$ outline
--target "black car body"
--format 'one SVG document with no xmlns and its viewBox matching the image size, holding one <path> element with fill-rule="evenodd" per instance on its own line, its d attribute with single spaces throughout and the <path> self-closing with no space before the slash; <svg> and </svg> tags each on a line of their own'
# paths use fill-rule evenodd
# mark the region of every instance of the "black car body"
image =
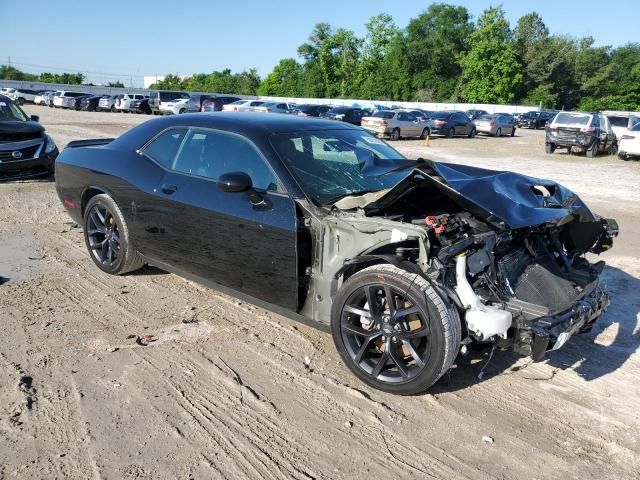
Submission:
<svg viewBox="0 0 640 480">
<path fill-rule="evenodd" d="M 613 153 L 617 152 L 617 138 L 606 116 L 597 112 L 559 112 L 546 127 L 545 142 L 545 149 L 546 153 L 552 153 L 559 148 L 565 148 L 569 151 L 585 152 L 588 157 L 595 157 L 599 152 Z"/>
<path fill-rule="evenodd" d="M 108 96 L 97 95 L 91 95 L 93 96 L 80 97 L 80 102 L 79 109 L 85 111 L 97 111 L 98 105 L 101 98 L 108 98 Z"/>
<path fill-rule="evenodd" d="M 297 106 L 296 111 L 299 116 L 305 116 L 318 117 L 323 114 L 331 110 L 334 106 L 329 105 L 305 104 Z"/>
<path fill-rule="evenodd" d="M 464 112 L 452 111 L 441 111 L 439 112 L 435 112 L 428 120 L 427 125 L 429 126 L 431 135 L 442 135 L 452 137 L 459 135 L 475 136 L 476 130 L 474 123 L 471 120 Z"/>
<path fill-rule="evenodd" d="M 53 140 L 46 134 L 43 126 L 37 122 L 38 118 L 34 116 L 28 117 L 21 108 L 8 97 L 0 95 L 0 180 L 32 175 L 49 174 L 53 172 L 58 150 Z"/>
<path fill-rule="evenodd" d="M 596 217 L 576 195 L 552 181 L 458 165 L 405 159 L 386 143 L 347 123 L 280 115 L 239 113 L 177 116 L 147 121 L 115 139 L 72 142 L 60 156 L 56 172 L 57 193 L 73 219 L 83 225 L 87 247 L 95 264 L 106 273 L 123 274 L 149 263 L 219 289 L 225 287 L 286 315 L 331 330 L 339 354 L 358 377 L 374 387 L 400 394 L 416 393 L 431 385 L 451 367 L 462 344 L 476 341 L 510 349 L 540 359 L 547 350 L 561 347 L 571 335 L 588 328 L 610 302 L 598 279 L 605 263 L 590 264 L 582 255 L 588 251 L 598 253 L 610 247 L 618 229 L 614 221 Z"/>
<path fill-rule="evenodd" d="M 368 112 L 360 108 L 341 106 L 335 107 L 328 111 L 319 115 L 320 118 L 335 120 L 339 120 L 354 125 L 360 125 L 363 117 L 368 115 Z"/>
<path fill-rule="evenodd" d="M 548 121 L 549 121 L 554 117 L 555 113 L 546 111 L 531 111 L 523 114 L 517 119 L 518 127 L 523 128 L 536 129 L 540 129 L 544 128 Z"/>
</svg>

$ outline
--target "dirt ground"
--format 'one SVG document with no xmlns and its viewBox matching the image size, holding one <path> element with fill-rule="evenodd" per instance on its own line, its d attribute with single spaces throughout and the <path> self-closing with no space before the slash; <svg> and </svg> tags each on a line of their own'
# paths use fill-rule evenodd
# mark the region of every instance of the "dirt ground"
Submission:
<svg viewBox="0 0 640 480">
<path fill-rule="evenodd" d="M 61 478 L 245 479 L 433 478 L 442 479 L 626 479 L 639 478 L 640 442 L 640 294 L 640 162 L 623 162 L 614 157 L 592 159 L 564 154 L 544 155 L 541 132 L 519 131 L 515 138 L 431 139 L 429 146 L 420 141 L 399 141 L 394 146 L 407 155 L 516 171 L 557 180 L 576 191 L 600 214 L 617 218 L 622 232 L 613 250 L 603 255 L 613 304 L 590 333 L 575 337 L 562 349 L 536 365 L 509 353 L 496 352 L 487 365 L 488 352 L 475 350 L 457 360 L 456 367 L 427 394 L 401 398 L 373 390 L 360 383 L 339 360 L 330 336 L 260 308 L 152 268 L 124 277 L 107 276 L 95 268 L 85 250 L 81 230 L 73 225 L 60 204 L 51 181 L 33 180 L 0 184 L 0 276 L 10 279 L 0 290 L 0 478 L 48 479 Z M 73 139 L 113 136 L 150 117 L 124 114 L 73 112 L 26 106 L 27 113 L 36 114 L 60 147 Z M 135 338 L 153 334 L 150 345 L 140 345 Z M 308 369 L 303 362 L 305 355 L 312 359 Z"/>
</svg>

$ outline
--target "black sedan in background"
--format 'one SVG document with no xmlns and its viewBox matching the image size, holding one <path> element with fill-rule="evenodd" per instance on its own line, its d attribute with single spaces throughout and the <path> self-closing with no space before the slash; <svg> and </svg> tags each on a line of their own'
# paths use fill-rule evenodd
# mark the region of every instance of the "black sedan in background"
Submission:
<svg viewBox="0 0 640 480">
<path fill-rule="evenodd" d="M 124 274 L 150 264 L 236 295 L 297 319 L 331 331 L 338 353 L 356 376 L 374 388 L 402 395 L 422 392 L 450 370 L 463 344 L 476 341 L 541 359 L 546 351 L 558 349 L 575 333 L 588 329 L 610 302 L 607 292 L 598 282 L 605 263 L 590 264 L 584 253 L 608 250 L 617 231 L 615 221 L 598 217 L 574 194 L 558 184 L 508 172 L 498 172 L 461 165 L 407 159 L 383 141 L 348 123 L 285 115 L 238 114 L 185 114 L 147 121 L 115 139 L 70 142 L 56 164 L 56 189 L 71 218 L 82 224 L 87 251 L 97 267 L 108 274 Z M 545 254 L 529 254 L 530 245 L 543 246 Z M 538 193 L 541 184 L 550 189 L 544 197 Z M 106 322 L 119 313 L 105 311 Z"/>
<path fill-rule="evenodd" d="M 97 111 L 98 105 L 101 98 L 108 98 L 108 96 L 101 95 L 97 96 L 92 96 L 80 97 L 80 102 L 79 109 L 85 111 Z"/>
<path fill-rule="evenodd" d="M 339 106 L 340 107 L 335 107 L 328 111 L 319 115 L 320 118 L 338 120 L 355 125 L 360 126 L 362 118 L 368 115 L 368 112 L 360 108 L 353 107 Z"/>
<path fill-rule="evenodd" d="M 297 115 L 301 116 L 305 116 L 318 117 L 323 114 L 329 111 L 334 107 L 330 105 L 305 104 L 304 104 L 297 106 L 296 111 L 297 111 Z"/>
<path fill-rule="evenodd" d="M 538 111 L 531 111 L 523 114 L 518 118 L 518 127 L 523 128 L 536 129 L 540 129 L 544 128 L 547 123 L 554 117 L 556 112 Z"/>
<path fill-rule="evenodd" d="M 39 124 L 37 116 L 28 117 L 20 107 L 8 97 L 0 95 L 0 180 L 4 180 L 19 177 L 53 173 L 55 160 L 58 155 L 58 150 L 52 138 L 46 134 L 43 126 Z"/>
<path fill-rule="evenodd" d="M 431 135 L 443 135 L 452 138 L 457 135 L 465 135 L 469 137 L 475 137 L 476 133 L 476 127 L 469 117 L 464 112 L 454 111 L 443 111 L 439 112 L 435 112 L 432 117 L 428 120 L 427 125 L 429 126 Z"/>
</svg>

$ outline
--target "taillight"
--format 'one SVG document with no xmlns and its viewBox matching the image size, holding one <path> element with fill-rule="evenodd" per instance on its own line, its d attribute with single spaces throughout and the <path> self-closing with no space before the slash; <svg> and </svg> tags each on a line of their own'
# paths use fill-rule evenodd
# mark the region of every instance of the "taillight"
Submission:
<svg viewBox="0 0 640 480">
<path fill-rule="evenodd" d="M 271 112 L 272 110 L 269 108 L 266 109 L 267 112 Z"/>
<path fill-rule="evenodd" d="M 238 111 L 238 107 L 236 106 L 234 106 L 233 109 L 233 111 Z"/>
<path fill-rule="evenodd" d="M 595 129 L 594 127 L 584 127 L 580 129 L 581 132 L 588 133 L 592 133 L 596 130 Z"/>
<path fill-rule="evenodd" d="M 492 127 L 495 125 L 495 121 L 492 121 L 488 124 Z"/>
<path fill-rule="evenodd" d="M 632 140 L 636 138 L 637 137 L 635 137 L 631 135 L 626 135 L 626 134 L 621 137 L 621 140 Z"/>
<path fill-rule="evenodd" d="M 386 127 L 387 125 L 388 127 L 388 122 L 385 120 L 383 120 L 379 123 L 381 123 L 381 125 Z"/>
<path fill-rule="evenodd" d="M 437 120 L 434 122 L 436 126 L 442 126 L 446 125 L 446 121 L 442 120 Z"/>
</svg>

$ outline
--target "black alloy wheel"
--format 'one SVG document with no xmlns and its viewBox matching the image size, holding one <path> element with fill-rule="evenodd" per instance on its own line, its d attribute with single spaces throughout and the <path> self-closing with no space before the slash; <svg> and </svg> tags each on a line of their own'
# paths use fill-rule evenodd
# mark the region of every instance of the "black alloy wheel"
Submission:
<svg viewBox="0 0 640 480">
<path fill-rule="evenodd" d="M 84 235 L 86 245 L 95 264 L 103 271 L 112 274 L 122 274 L 139 269 L 144 265 L 144 259 L 138 252 L 131 240 L 128 227 L 120 209 L 114 200 L 106 194 L 99 194 L 90 199 L 84 211 Z"/>
<path fill-rule="evenodd" d="M 87 230 L 86 233 L 88 246 L 95 261 L 105 266 L 106 269 L 113 269 L 120 259 L 121 248 L 119 227 L 116 222 L 113 214 L 106 205 L 97 203 L 88 212 L 86 226 Z"/>
<path fill-rule="evenodd" d="M 455 134 L 455 130 L 454 128 L 450 128 L 448 132 L 448 137 L 450 138 L 454 138 Z"/>
<path fill-rule="evenodd" d="M 375 265 L 355 274 L 343 286 L 334 300 L 332 319 L 332 333 L 337 349 L 347 365 L 361 380 L 374 387 L 388 392 L 400 394 L 414 394 L 425 390 L 441 377 L 451 366 L 459 349 L 460 335 L 460 321 L 456 312 L 449 309 L 424 278 L 389 265 Z"/>
</svg>

